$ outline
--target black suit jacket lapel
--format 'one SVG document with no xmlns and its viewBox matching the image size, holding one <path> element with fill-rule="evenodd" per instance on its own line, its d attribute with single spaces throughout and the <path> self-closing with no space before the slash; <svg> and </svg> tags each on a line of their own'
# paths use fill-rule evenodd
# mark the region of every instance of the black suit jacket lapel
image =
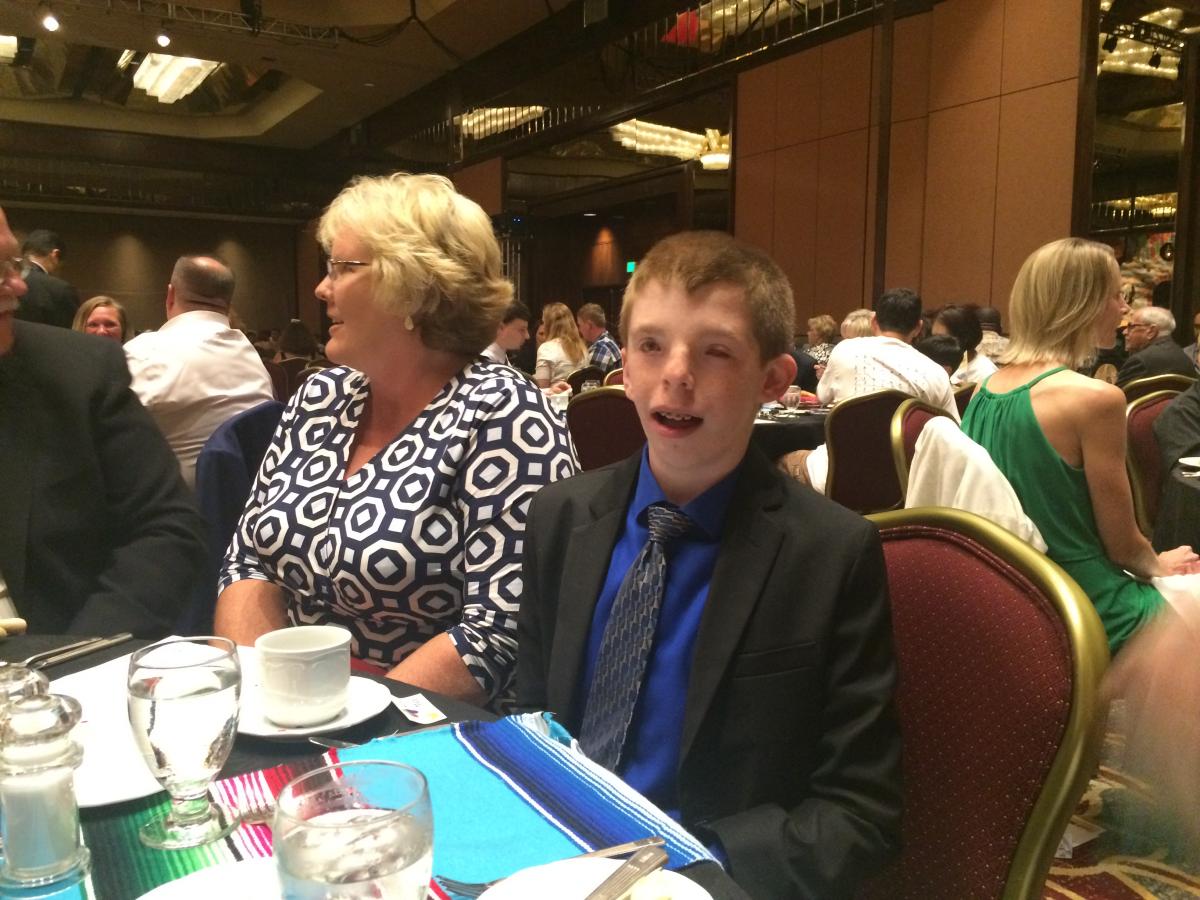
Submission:
<svg viewBox="0 0 1200 900">
<path fill-rule="evenodd" d="M 19 350 L 20 335 L 9 356 L 0 362 L 0 426 L 4 433 L 0 440 L 0 521 L 0 570 L 14 599 L 19 599 L 24 590 L 26 553 L 36 460 L 37 431 L 41 427 L 35 387 L 28 376 Z"/>
<path fill-rule="evenodd" d="M 608 480 L 589 502 L 587 519 L 572 530 L 564 556 L 562 570 L 566 576 L 561 583 L 572 595 L 555 597 L 558 610 L 555 625 L 555 634 L 548 667 L 547 699 L 549 709 L 568 710 L 564 723 L 570 730 L 576 730 L 583 711 L 574 707 L 594 610 L 605 580 L 613 549 L 625 517 L 631 493 L 641 465 L 641 455 L 637 454 L 616 466 Z"/>
<path fill-rule="evenodd" d="M 712 579 L 694 650 L 686 702 L 679 760 L 685 759 L 731 661 L 745 628 L 759 601 L 782 542 L 783 531 L 767 514 L 768 510 L 778 508 L 783 501 L 783 487 L 772 475 L 769 463 L 753 445 L 749 450 L 731 501 L 723 531 L 717 564 Z"/>
</svg>

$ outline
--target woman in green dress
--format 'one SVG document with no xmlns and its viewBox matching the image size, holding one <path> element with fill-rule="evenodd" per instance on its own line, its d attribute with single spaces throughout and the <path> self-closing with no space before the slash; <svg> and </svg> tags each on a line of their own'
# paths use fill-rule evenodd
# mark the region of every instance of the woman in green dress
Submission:
<svg viewBox="0 0 1200 900">
<path fill-rule="evenodd" d="M 1120 272 L 1110 247 L 1075 237 L 1043 245 L 1023 263 L 1010 297 L 1011 340 L 1000 369 L 977 390 L 963 419 L 963 430 L 986 449 L 1013 486 L 1028 516 L 1035 522 L 1048 546 L 1047 554 L 1073 577 L 1094 603 L 1114 654 L 1136 630 L 1162 610 L 1165 600 L 1143 578 L 1200 571 L 1200 558 L 1187 546 L 1157 554 L 1136 526 L 1125 466 L 1126 437 L 1125 398 L 1120 389 L 1072 371 L 1100 347 L 1113 347 L 1117 329 L 1127 308 L 1122 297 Z"/>
</svg>

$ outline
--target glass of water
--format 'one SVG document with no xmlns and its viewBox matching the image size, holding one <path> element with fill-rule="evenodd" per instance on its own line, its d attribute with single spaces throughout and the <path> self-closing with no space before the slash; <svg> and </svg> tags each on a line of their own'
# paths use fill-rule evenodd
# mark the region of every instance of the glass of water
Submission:
<svg viewBox="0 0 1200 900">
<path fill-rule="evenodd" d="M 343 762 L 308 772 L 286 785 L 278 796 L 274 825 L 274 850 L 285 900 L 355 900 L 384 897 L 394 900 L 424 900 L 432 871 L 433 823 L 426 780 L 419 771 L 401 763 L 378 761 Z"/>
<path fill-rule="evenodd" d="M 133 653 L 128 674 L 128 712 L 133 735 L 151 772 L 170 795 L 171 808 L 166 816 L 151 821 L 139 830 L 140 840 L 149 847 L 173 849 L 197 846 L 227 836 L 237 825 L 236 818 L 210 803 L 208 787 L 223 766 L 232 748 L 237 728 L 241 682 L 240 664 L 234 643 L 228 639 L 212 637 L 167 638 Z"/>
</svg>

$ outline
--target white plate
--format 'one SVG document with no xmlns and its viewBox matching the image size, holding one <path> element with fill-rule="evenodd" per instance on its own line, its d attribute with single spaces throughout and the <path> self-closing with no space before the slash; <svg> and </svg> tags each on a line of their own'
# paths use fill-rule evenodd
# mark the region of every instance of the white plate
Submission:
<svg viewBox="0 0 1200 900">
<path fill-rule="evenodd" d="M 142 895 L 141 900 L 209 900 L 213 897 L 220 897 L 224 900 L 270 900 L 283 896 L 274 858 L 264 858 L 216 865 L 193 873 L 162 885 Z"/>
<path fill-rule="evenodd" d="M 350 680 L 346 707 L 340 715 L 333 719 L 316 725 L 300 727 L 283 727 L 269 721 L 262 712 L 257 681 L 249 681 L 244 684 L 238 728 L 239 733 L 261 737 L 300 736 L 314 735 L 338 730 L 363 722 L 387 708 L 392 703 L 392 695 L 386 685 L 360 676 L 352 676 Z"/>
<path fill-rule="evenodd" d="M 1179 459 L 1179 463 L 1184 466 L 1190 468 L 1200 468 L 1200 456 L 1191 456 L 1187 457 L 1182 457 Z"/>
<path fill-rule="evenodd" d="M 622 860 L 587 858 L 575 858 L 522 870 L 484 892 L 480 900 L 582 900 L 622 864 Z M 662 870 L 641 881 L 629 896 L 629 900 L 712 900 L 711 895 L 696 883 L 678 873 Z"/>
</svg>

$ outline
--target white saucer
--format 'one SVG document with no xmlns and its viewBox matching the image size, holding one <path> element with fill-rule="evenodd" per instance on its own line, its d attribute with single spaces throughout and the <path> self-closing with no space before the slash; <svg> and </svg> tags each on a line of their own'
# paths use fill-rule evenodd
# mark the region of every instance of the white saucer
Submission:
<svg viewBox="0 0 1200 900">
<path fill-rule="evenodd" d="M 260 737 L 303 736 L 319 734 L 338 730 L 363 722 L 387 708 L 392 701 L 392 695 L 386 685 L 361 676 L 350 676 L 347 704 L 342 713 L 333 719 L 314 725 L 299 727 L 284 727 L 269 721 L 262 712 L 257 684 L 247 684 L 242 697 L 238 728 L 238 733 Z"/>
<path fill-rule="evenodd" d="M 274 858 L 262 858 L 212 866 L 159 886 L 144 894 L 138 900 L 206 900 L 218 896 L 226 900 L 269 900 L 283 896 Z"/>
<path fill-rule="evenodd" d="M 1189 456 L 1179 458 L 1179 463 L 1183 466 L 1189 468 L 1200 468 L 1200 456 Z"/>
<path fill-rule="evenodd" d="M 485 891 L 479 900 L 582 900 L 623 863 L 619 859 L 575 858 L 522 870 Z M 698 884 L 675 872 L 661 870 L 643 880 L 629 895 L 629 900 L 644 898 L 679 900 L 712 900 L 711 895 Z"/>
</svg>

